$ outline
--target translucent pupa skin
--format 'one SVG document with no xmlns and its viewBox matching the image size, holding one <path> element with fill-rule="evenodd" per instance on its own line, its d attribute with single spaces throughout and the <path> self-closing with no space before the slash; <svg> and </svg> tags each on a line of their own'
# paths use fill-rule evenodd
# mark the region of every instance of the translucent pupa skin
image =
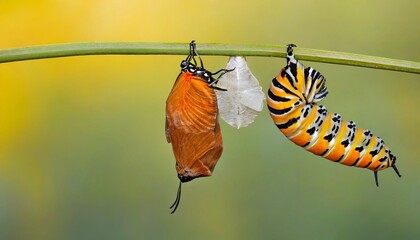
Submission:
<svg viewBox="0 0 420 240">
<path fill-rule="evenodd" d="M 377 172 L 392 166 L 399 177 L 400 175 L 395 164 L 396 158 L 391 152 L 382 139 L 372 134 L 371 130 L 359 129 L 353 121 L 345 122 L 338 113 L 331 114 L 324 106 L 316 104 L 327 96 L 328 92 L 325 85 L 326 79 L 321 73 L 310 67 L 305 68 L 300 62 L 295 59 L 293 52 L 294 45 L 288 45 L 287 56 L 287 64 L 272 81 L 268 94 L 267 102 L 271 117 L 278 128 L 287 138 L 296 144 L 315 154 L 330 160 L 344 165 L 370 169 L 374 172 L 376 184 L 378 185 Z"/>
<path fill-rule="evenodd" d="M 219 80 L 218 85 L 220 87 L 228 89 L 228 91 L 220 91 L 216 92 L 218 99 L 218 106 L 221 118 L 227 123 L 233 127 L 238 129 L 250 125 L 263 109 L 263 103 L 265 96 L 259 83 L 248 67 L 245 57 L 239 56 L 230 57 L 226 67 L 228 69 L 234 69 L 233 71 L 223 75 Z"/>
</svg>

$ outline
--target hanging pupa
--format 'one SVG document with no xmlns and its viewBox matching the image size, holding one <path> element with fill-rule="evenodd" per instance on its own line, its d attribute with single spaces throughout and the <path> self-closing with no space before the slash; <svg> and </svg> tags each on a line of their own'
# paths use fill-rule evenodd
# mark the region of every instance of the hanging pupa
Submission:
<svg viewBox="0 0 420 240">
<path fill-rule="evenodd" d="M 214 75 L 219 73 L 222 75 L 230 70 L 222 69 L 213 74 L 204 68 L 203 63 L 196 49 L 196 45 L 193 40 L 190 44 L 190 52 L 186 59 L 181 62 L 181 72 L 178 76 L 166 102 L 166 136 L 167 140 L 172 146 L 176 161 L 176 168 L 180 182 L 176 199 L 172 207 L 172 214 L 176 210 L 180 201 L 181 193 L 181 183 L 187 182 L 196 178 L 210 176 L 212 173 L 221 155 L 223 150 L 221 130 L 218 120 L 217 98 L 214 90 L 224 90 L 215 86 L 219 79 L 213 78 Z M 198 66 L 195 56 L 198 58 L 200 65 Z"/>
<path fill-rule="evenodd" d="M 246 59 L 241 56 L 231 56 L 227 64 L 226 69 L 233 69 L 232 71 L 225 74 L 219 78 L 218 86 L 226 89 L 229 91 L 217 91 L 218 105 L 221 118 L 230 125 L 238 129 L 247 126 L 253 122 L 255 118 L 263 109 L 263 100 L 265 99 L 265 95 L 262 91 L 262 87 L 260 86 L 258 81 L 251 72 L 247 65 Z"/>
</svg>

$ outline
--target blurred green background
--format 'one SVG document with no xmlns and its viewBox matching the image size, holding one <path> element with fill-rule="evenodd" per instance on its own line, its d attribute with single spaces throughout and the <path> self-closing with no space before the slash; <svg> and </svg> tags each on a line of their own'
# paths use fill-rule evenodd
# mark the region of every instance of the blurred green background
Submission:
<svg viewBox="0 0 420 240">
<path fill-rule="evenodd" d="M 0 64 L 0 239 L 300 239 L 420 239 L 419 115 L 420 91 L 419 75 L 336 65 L 306 62 L 326 76 L 329 95 L 322 103 L 332 112 L 338 112 L 347 120 L 352 120 L 383 138 L 397 156 L 401 179 L 390 169 L 379 173 L 380 187 L 375 186 L 372 172 L 332 163 L 303 150 L 287 140 L 274 126 L 266 108 L 251 126 L 237 130 L 221 122 L 225 149 L 212 177 L 198 179 L 184 185 L 181 204 L 176 213 L 171 216 L 169 208 L 175 197 L 178 184 L 171 147 L 166 141 L 164 133 L 165 101 L 179 70 L 179 63 L 185 56 L 87 56 Z M 281 44 L 294 43 L 302 47 L 355 53 L 416 61 L 420 61 L 420 0 L 356 1 L 232 1 L 210 0 L 205 1 L 31 0 L 0 1 L 0 48 L 68 42 L 91 41 L 125 41 L 206 42 L 261 44 Z M 266 92 L 271 80 L 285 64 L 285 59 L 249 57 L 248 64 Z M 213 71 L 224 67 L 229 58 L 204 56 L 206 67 Z"/>
</svg>

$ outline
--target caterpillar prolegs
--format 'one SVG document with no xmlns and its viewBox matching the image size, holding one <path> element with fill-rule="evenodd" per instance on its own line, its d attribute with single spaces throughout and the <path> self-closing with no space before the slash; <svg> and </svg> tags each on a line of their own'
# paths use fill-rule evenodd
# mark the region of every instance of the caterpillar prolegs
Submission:
<svg viewBox="0 0 420 240">
<path fill-rule="evenodd" d="M 396 158 L 391 152 L 382 139 L 372 134 L 371 130 L 359 129 L 353 121 L 345 122 L 338 113 L 331 114 L 324 106 L 316 104 L 329 94 L 325 85 L 326 79 L 321 73 L 310 67 L 305 68 L 300 62 L 295 59 L 293 51 L 294 44 L 289 44 L 287 50 L 287 65 L 280 72 L 278 76 L 273 79 L 268 92 L 267 102 L 271 117 L 278 128 L 285 136 L 296 144 L 315 154 L 336 162 L 346 165 L 369 169 L 373 171 L 377 187 L 378 181 L 377 172 L 389 167 L 393 168 L 399 177 L 401 177 L 395 164 Z"/>
</svg>

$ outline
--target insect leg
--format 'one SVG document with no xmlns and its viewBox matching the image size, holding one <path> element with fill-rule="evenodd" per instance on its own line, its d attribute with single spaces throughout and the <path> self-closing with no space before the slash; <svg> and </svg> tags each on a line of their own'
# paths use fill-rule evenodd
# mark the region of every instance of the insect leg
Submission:
<svg viewBox="0 0 420 240">
<path fill-rule="evenodd" d="M 379 188 L 378 179 L 378 172 L 376 171 L 374 171 L 374 175 L 377 188 L 378 186 Z"/>
<path fill-rule="evenodd" d="M 289 63 L 291 62 L 296 63 L 296 61 L 294 57 L 293 48 L 298 46 L 294 45 L 296 44 L 288 44 L 287 47 L 287 55 L 286 59 L 287 61 L 287 65 L 291 65 Z"/>
<path fill-rule="evenodd" d="M 288 55 L 292 55 L 293 53 L 293 47 L 298 47 L 294 44 L 288 44 L 287 47 L 287 53 Z"/>
<path fill-rule="evenodd" d="M 198 54 L 195 41 L 192 41 L 191 43 L 192 47 L 192 51 L 195 53 L 193 55 L 198 57 L 200 61 L 201 68 L 205 69 L 204 68 L 203 62 L 202 60 L 199 54 Z M 197 64 L 194 57 L 193 57 L 195 65 L 197 65 Z"/>
<path fill-rule="evenodd" d="M 393 164 L 392 167 L 395 171 L 398 176 L 401 177 L 401 175 L 398 170 L 395 164 Z"/>
<path fill-rule="evenodd" d="M 185 61 L 190 62 L 193 57 L 194 53 L 193 51 L 193 47 L 195 44 L 195 40 L 192 40 L 189 45 L 189 54 L 186 59 Z"/>
<path fill-rule="evenodd" d="M 216 75 L 221 72 L 222 72 L 220 76 L 217 78 L 219 78 L 228 72 L 230 72 L 236 69 L 237 68 L 232 68 L 234 69 L 221 69 L 214 73 L 211 73 L 212 77 L 214 75 Z"/>
</svg>

